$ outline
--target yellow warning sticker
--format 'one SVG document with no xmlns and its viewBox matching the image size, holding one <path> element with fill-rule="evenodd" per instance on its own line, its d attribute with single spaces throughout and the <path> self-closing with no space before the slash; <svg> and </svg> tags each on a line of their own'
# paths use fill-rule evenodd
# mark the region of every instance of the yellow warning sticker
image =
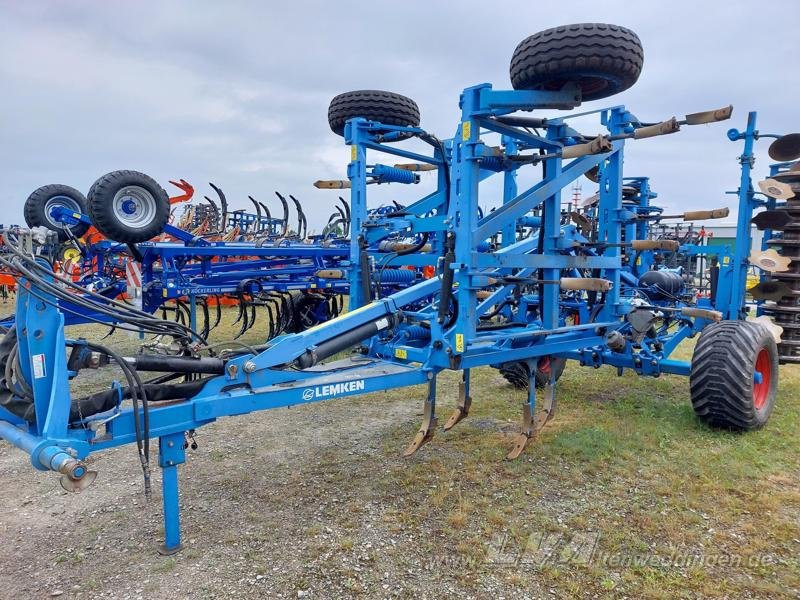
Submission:
<svg viewBox="0 0 800 600">
<path fill-rule="evenodd" d="M 462 123 L 462 141 L 468 141 L 471 135 L 471 121 L 466 121 Z"/>
<path fill-rule="evenodd" d="M 356 161 L 357 159 L 357 147 L 354 145 L 352 145 L 351 148 L 351 161 Z"/>
<path fill-rule="evenodd" d="M 405 349 L 401 348 L 396 348 L 394 353 L 396 358 L 401 359 L 407 359 L 407 352 Z"/>
<path fill-rule="evenodd" d="M 456 351 L 460 353 L 464 352 L 464 335 L 459 333 L 460 334 L 456 334 L 455 338 L 456 344 Z"/>
<path fill-rule="evenodd" d="M 730 264 L 730 257 L 726 256 L 724 256 L 723 259 L 722 264 L 726 266 Z"/>
</svg>

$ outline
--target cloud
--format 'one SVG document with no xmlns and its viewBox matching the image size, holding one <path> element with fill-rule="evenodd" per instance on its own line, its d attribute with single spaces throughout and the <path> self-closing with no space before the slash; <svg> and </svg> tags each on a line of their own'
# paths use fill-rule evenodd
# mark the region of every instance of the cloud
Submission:
<svg viewBox="0 0 800 600">
<path fill-rule="evenodd" d="M 348 154 L 341 139 L 330 132 L 326 118 L 328 100 L 343 90 L 365 88 L 390 89 L 409 95 L 421 105 L 423 126 L 441 137 L 452 136 L 458 123 L 458 95 L 465 86 L 489 80 L 498 88 L 509 88 L 508 63 L 516 43 L 536 31 L 567 22 L 616 21 L 638 31 L 645 48 L 645 71 L 636 86 L 614 99 L 586 104 L 588 109 L 622 102 L 643 119 L 654 120 L 734 103 L 732 122 L 686 129 L 675 136 L 631 143 L 626 152 L 626 175 L 649 175 L 662 203 L 674 210 L 733 203 L 723 192 L 738 185 L 738 147 L 724 138 L 727 127 L 743 127 L 747 111 L 758 109 L 761 131 L 788 132 L 799 128 L 793 101 L 800 89 L 783 59 L 797 53 L 794 22 L 800 11 L 792 0 L 774 1 L 755 11 L 751 2 L 685 2 L 655 3 L 605 2 L 515 1 L 492 5 L 480 2 L 440 3 L 411 0 L 401 5 L 376 2 L 215 3 L 207 2 L 98 3 L 93 1 L 18 3 L 0 2 L 0 80 L 4 82 L 0 102 L 2 186 L 0 200 L 13 222 L 21 222 L 23 200 L 38 186 L 58 181 L 85 190 L 106 171 L 129 168 L 145 171 L 161 181 L 182 177 L 194 183 L 200 196 L 208 191 L 205 183 L 212 180 L 224 189 L 234 207 L 248 207 L 247 194 L 271 202 L 275 188 L 303 199 L 313 228 L 322 227 L 338 194 L 312 188 L 315 179 L 343 177 Z M 373 202 L 413 200 L 432 187 L 431 176 L 418 187 L 383 186 L 369 191 Z M 768 162 L 762 142 L 756 172 L 765 173 Z M 496 205 L 497 195 L 487 194 L 484 205 Z"/>
</svg>

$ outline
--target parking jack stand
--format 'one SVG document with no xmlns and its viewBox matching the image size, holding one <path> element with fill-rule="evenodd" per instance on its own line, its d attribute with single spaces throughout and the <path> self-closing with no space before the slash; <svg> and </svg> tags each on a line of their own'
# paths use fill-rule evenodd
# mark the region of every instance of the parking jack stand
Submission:
<svg viewBox="0 0 800 600">
<path fill-rule="evenodd" d="M 159 553 L 164 556 L 175 554 L 182 549 L 180 527 L 179 498 L 178 465 L 185 462 L 184 437 L 184 431 L 164 436 L 159 438 L 159 464 L 162 469 L 162 488 L 165 538 L 163 544 L 159 546 Z"/>
<path fill-rule="evenodd" d="M 541 407 L 537 413 L 535 376 L 536 372 L 536 362 L 528 365 L 529 376 L 528 397 L 523 403 L 522 429 L 515 437 L 513 449 L 508 453 L 506 458 L 510 460 L 516 459 L 523 451 L 531 440 L 553 416 L 555 408 L 555 382 L 552 375 L 545 387 L 544 396 Z"/>
<path fill-rule="evenodd" d="M 471 406 L 472 399 L 470 395 L 470 370 L 465 368 L 462 372 L 462 378 L 459 384 L 459 402 L 456 408 L 444 426 L 445 431 L 452 429 L 455 425 L 468 416 L 469 410 Z"/>
<path fill-rule="evenodd" d="M 419 430 L 412 442 L 405 450 L 403 456 L 407 457 L 412 455 L 433 438 L 437 424 L 437 420 L 435 412 L 436 378 L 435 376 L 429 381 L 428 388 L 428 394 L 424 406 L 423 420 Z"/>
</svg>

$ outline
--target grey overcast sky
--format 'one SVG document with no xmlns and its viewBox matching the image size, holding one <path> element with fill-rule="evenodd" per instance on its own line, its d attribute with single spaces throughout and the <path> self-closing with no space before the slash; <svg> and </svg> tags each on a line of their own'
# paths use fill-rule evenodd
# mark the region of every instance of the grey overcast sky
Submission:
<svg viewBox="0 0 800 600">
<path fill-rule="evenodd" d="M 794 64 L 800 42 L 800 3 L 795 0 L 755 1 L 568 1 L 444 2 L 409 0 L 401 3 L 373 1 L 216 2 L 186 1 L 136 2 L 0 0 L 0 158 L 2 222 L 21 223 L 24 199 L 39 185 L 64 182 L 86 192 L 97 177 L 116 169 L 137 169 L 154 176 L 172 193 L 166 180 L 183 177 L 194 184 L 200 198 L 212 180 L 224 189 L 233 207 L 247 207 L 247 193 L 276 207 L 273 190 L 296 194 L 304 203 L 312 227 L 318 228 L 331 211 L 336 193 L 312 188 L 314 179 L 344 177 L 348 151 L 327 125 L 327 105 L 334 94 L 353 89 L 385 89 L 407 94 L 420 104 L 423 127 L 442 137 L 452 137 L 458 120 L 458 95 L 465 86 L 489 81 L 497 88 L 510 88 L 508 66 L 515 44 L 536 31 L 571 22 L 611 22 L 632 28 L 641 37 L 646 54 L 643 73 L 635 87 L 609 100 L 587 103 L 584 108 L 623 103 L 644 121 L 734 104 L 732 121 L 685 129 L 676 135 L 631 143 L 626 154 L 626 175 L 650 175 L 662 203 L 675 210 L 734 204 L 723 192 L 737 187 L 739 145 L 725 139 L 728 127 L 743 128 L 747 111 L 758 110 L 760 131 L 784 133 L 800 130 L 797 107 L 800 85 Z M 416 196 L 424 190 L 381 186 L 375 202 Z M 763 174 L 769 162 L 763 140 L 757 165 Z M 584 179 L 583 194 L 593 193 L 592 184 Z M 484 197 L 481 204 L 491 207 L 498 198 Z"/>
</svg>

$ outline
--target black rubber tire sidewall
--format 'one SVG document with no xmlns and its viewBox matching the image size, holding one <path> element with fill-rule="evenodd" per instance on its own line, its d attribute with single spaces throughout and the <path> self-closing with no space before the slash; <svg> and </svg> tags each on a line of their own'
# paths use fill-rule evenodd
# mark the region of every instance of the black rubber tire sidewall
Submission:
<svg viewBox="0 0 800 600">
<path fill-rule="evenodd" d="M 690 378 L 691 401 L 696 415 L 700 420 L 713 427 L 743 431 L 755 430 L 764 426 L 768 420 L 776 401 L 779 367 L 777 345 L 770 332 L 760 324 L 743 321 L 725 321 L 707 326 L 703 331 L 693 354 Z M 753 399 L 754 374 L 757 357 L 762 349 L 766 349 L 770 356 L 771 371 L 770 386 L 766 402 L 761 409 L 756 409 Z"/>
<path fill-rule="evenodd" d="M 139 243 L 147 241 L 162 233 L 169 219 L 170 207 L 168 194 L 154 179 L 141 172 L 125 170 L 111 172 L 98 179 L 92 186 L 87 196 L 88 210 L 95 228 L 108 238 L 121 243 Z M 113 199 L 117 192 L 127 186 L 137 186 L 143 188 L 154 198 L 156 205 L 154 217 L 145 226 L 133 227 L 119 219 L 113 210 Z"/>
<path fill-rule="evenodd" d="M 378 90 L 357 90 L 339 94 L 331 100 L 328 111 L 328 119 L 331 130 L 338 135 L 343 135 L 346 122 L 351 119 L 359 117 L 389 125 L 417 127 L 420 122 L 420 113 L 418 105 L 412 99 L 397 93 Z"/>
<path fill-rule="evenodd" d="M 87 201 L 85 197 L 79 190 L 63 184 L 51 184 L 37 188 L 27 199 L 24 206 L 24 218 L 28 227 L 45 227 L 50 230 L 58 233 L 59 241 L 63 242 L 69 239 L 67 228 L 75 238 L 81 238 L 89 228 L 88 224 L 82 223 L 66 228 L 51 220 L 47 207 L 48 202 L 60 196 L 67 198 L 76 206 L 68 208 L 78 208 L 81 214 L 85 214 L 87 210 Z M 63 204 L 68 207 L 68 202 Z"/>
<path fill-rule="evenodd" d="M 514 361 L 502 365 L 498 368 L 501 374 L 515 389 L 527 390 L 529 379 L 527 367 L 523 361 Z M 551 358 L 551 368 L 554 372 L 556 381 L 558 381 L 565 369 L 567 360 L 563 358 Z M 537 368 L 535 376 L 535 386 L 540 389 L 545 387 L 549 380 L 550 375 L 541 371 Z"/>
<path fill-rule="evenodd" d="M 609 97 L 630 88 L 638 79 L 643 65 L 643 51 L 641 42 L 634 32 L 622 26 L 599 23 L 580 23 L 552 28 L 537 33 L 520 42 L 512 56 L 510 67 L 510 76 L 513 88 L 519 90 L 557 90 L 570 81 L 581 81 L 586 85 L 605 82 L 606 87 L 595 89 L 583 86 L 582 101 L 588 101 Z"/>
</svg>

